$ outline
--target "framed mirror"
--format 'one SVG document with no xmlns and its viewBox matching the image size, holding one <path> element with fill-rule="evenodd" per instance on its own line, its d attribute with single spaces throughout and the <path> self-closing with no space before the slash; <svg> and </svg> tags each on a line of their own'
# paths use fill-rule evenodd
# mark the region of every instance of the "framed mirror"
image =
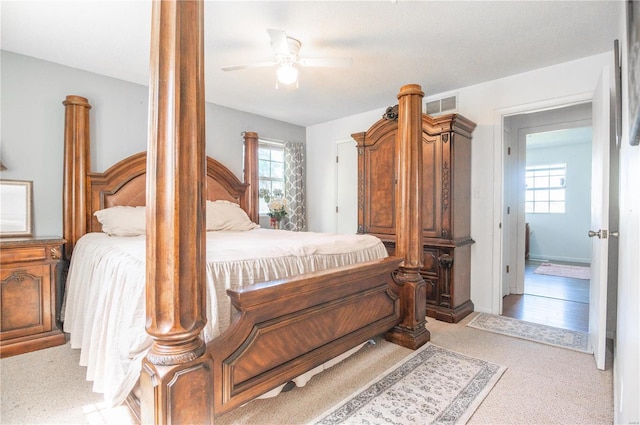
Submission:
<svg viewBox="0 0 640 425">
<path fill-rule="evenodd" d="M 32 188 L 32 181 L 6 180 L 0 180 L 0 237 L 12 237 L 33 236 L 32 213 L 32 201 L 33 197 Z"/>
</svg>

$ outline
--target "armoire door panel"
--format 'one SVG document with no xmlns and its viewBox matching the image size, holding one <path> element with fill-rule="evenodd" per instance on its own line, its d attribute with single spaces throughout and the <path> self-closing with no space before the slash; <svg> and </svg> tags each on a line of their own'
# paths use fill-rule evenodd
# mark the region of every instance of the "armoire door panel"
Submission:
<svg viewBox="0 0 640 425">
<path fill-rule="evenodd" d="M 378 141 L 367 149 L 365 155 L 365 165 L 369 179 L 365 180 L 365 192 L 368 199 L 377 199 L 376 203 L 367 203 L 365 213 L 365 232 L 387 234 L 395 234 L 395 132 L 386 134 L 384 138 Z"/>
<path fill-rule="evenodd" d="M 425 237 L 439 237 L 440 219 L 441 215 L 439 205 L 438 195 L 440 191 L 439 172 L 439 159 L 441 155 L 438 141 L 438 137 L 429 136 L 423 133 L 423 148 L 422 152 L 423 160 L 422 210 L 423 216 L 423 232 Z"/>
<path fill-rule="evenodd" d="M 470 235 L 470 220 L 467 218 L 471 216 L 470 206 L 471 206 L 471 177 L 471 167 L 466 164 L 471 164 L 471 140 L 463 135 L 452 134 L 452 146 L 453 152 L 452 169 L 454 170 L 453 177 L 453 190 L 452 194 L 453 200 L 452 208 L 455 214 L 452 214 L 453 220 L 453 228 L 452 239 L 461 238 Z M 462 166 L 455 166 L 460 163 Z"/>
</svg>

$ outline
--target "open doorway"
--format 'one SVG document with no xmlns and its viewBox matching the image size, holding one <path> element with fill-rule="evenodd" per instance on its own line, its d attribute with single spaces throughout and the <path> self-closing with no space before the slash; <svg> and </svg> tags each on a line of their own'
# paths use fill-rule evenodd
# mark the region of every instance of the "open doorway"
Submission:
<svg viewBox="0 0 640 425">
<path fill-rule="evenodd" d="M 502 315 L 557 327 L 587 332 L 589 325 L 589 277 L 583 273 L 589 270 L 591 243 L 587 235 L 590 220 L 591 148 L 591 103 L 583 103 L 555 109 L 509 116 L 504 119 L 504 135 L 506 147 L 505 168 L 504 262 Z"/>
</svg>

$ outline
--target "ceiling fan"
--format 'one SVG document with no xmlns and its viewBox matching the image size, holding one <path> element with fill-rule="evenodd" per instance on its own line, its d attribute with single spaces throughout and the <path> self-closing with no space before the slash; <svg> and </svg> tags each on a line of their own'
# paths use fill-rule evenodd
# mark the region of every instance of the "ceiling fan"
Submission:
<svg viewBox="0 0 640 425">
<path fill-rule="evenodd" d="M 266 62 L 259 62 L 251 64 L 239 65 L 223 67 L 222 71 L 233 71 L 251 68 L 273 66 L 278 65 L 276 88 L 278 88 L 278 82 L 285 85 L 297 84 L 298 70 L 295 65 L 314 67 L 350 67 L 352 63 L 352 58 L 300 57 L 299 54 L 301 44 L 300 40 L 287 36 L 284 30 L 268 29 L 272 47 L 275 55 L 275 60 Z"/>
</svg>

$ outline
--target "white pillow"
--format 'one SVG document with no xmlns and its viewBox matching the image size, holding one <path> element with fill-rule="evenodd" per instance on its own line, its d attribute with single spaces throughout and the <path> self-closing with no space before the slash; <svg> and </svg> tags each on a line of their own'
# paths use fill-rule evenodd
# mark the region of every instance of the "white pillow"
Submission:
<svg viewBox="0 0 640 425">
<path fill-rule="evenodd" d="M 102 231 L 111 236 L 136 236 L 145 234 L 146 228 L 146 210 L 144 206 L 135 207 L 123 206 L 116 206 L 97 211 L 94 214 L 102 226 Z M 221 200 L 216 201 L 206 201 L 206 231 L 226 230 L 235 231 L 245 231 L 261 227 L 259 225 L 251 221 L 246 213 L 238 204 L 229 201 Z"/>
<path fill-rule="evenodd" d="M 206 225 L 207 231 L 227 230 L 236 231 L 245 231 L 255 229 L 261 226 L 251 221 L 246 213 L 238 204 L 224 200 L 210 201 L 206 200 Z"/>
<path fill-rule="evenodd" d="M 102 226 L 102 231 L 111 236 L 136 236 L 145 234 L 146 228 L 146 212 L 144 206 L 135 207 L 125 206 L 116 206 L 97 211 L 94 214 Z"/>
</svg>

